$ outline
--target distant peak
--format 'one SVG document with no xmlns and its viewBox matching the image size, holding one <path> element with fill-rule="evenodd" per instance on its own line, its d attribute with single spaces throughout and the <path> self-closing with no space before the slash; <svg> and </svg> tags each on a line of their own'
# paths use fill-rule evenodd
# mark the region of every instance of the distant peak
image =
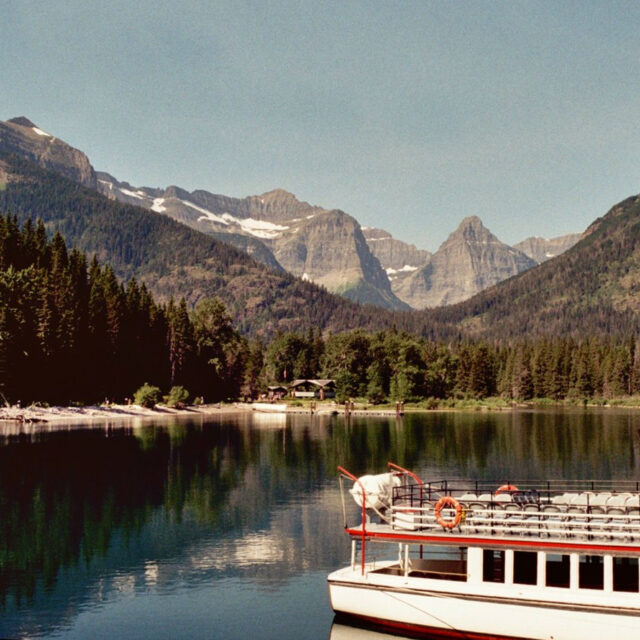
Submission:
<svg viewBox="0 0 640 640">
<path fill-rule="evenodd" d="M 463 219 L 455 231 L 451 233 L 445 242 L 442 246 L 447 246 L 461 242 L 470 243 L 488 243 L 501 242 L 492 233 L 489 229 L 486 228 L 478 216 L 470 216 Z"/>
<path fill-rule="evenodd" d="M 35 128 L 36 126 L 34 123 L 24 116 L 20 116 L 9 120 L 6 122 L 29 128 Z"/>
<path fill-rule="evenodd" d="M 464 218 L 461 222 L 458 229 L 473 228 L 478 229 L 485 228 L 483 223 L 481 219 L 476 215 L 472 215 Z"/>
<path fill-rule="evenodd" d="M 392 238 L 392 234 L 384 230 L 377 228 L 373 227 L 361 226 L 363 232 L 368 240 L 376 240 L 383 239 Z"/>
<path fill-rule="evenodd" d="M 259 197 L 263 199 L 267 199 L 269 200 L 276 199 L 280 199 L 297 200 L 295 195 L 283 189 L 277 188 L 276 189 L 263 193 Z"/>
<path fill-rule="evenodd" d="M 450 239 L 461 238 L 469 240 L 493 238 L 493 234 L 486 228 L 479 217 L 474 215 L 463 219 L 456 230 L 451 234 Z"/>
</svg>

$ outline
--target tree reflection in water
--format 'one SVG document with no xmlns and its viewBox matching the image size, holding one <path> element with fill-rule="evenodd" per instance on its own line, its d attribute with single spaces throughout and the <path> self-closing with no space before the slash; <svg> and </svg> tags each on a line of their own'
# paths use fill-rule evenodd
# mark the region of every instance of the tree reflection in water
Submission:
<svg viewBox="0 0 640 640">
<path fill-rule="evenodd" d="M 418 472 L 424 478 L 454 477 L 507 479 L 578 477 L 640 479 L 639 414 L 625 411 L 552 411 L 407 415 L 404 420 L 327 417 L 294 416 L 274 422 L 254 422 L 251 416 L 103 428 L 77 428 L 0 436 L 0 636 L 32 633 L 38 624 L 47 633 L 65 620 L 72 620 L 79 605 L 88 606 L 128 590 L 138 593 L 164 593 L 239 577 L 270 591 L 307 572 L 326 572 L 344 563 L 348 556 L 336 479 L 338 463 L 357 474 L 382 471 L 389 459 Z"/>
</svg>

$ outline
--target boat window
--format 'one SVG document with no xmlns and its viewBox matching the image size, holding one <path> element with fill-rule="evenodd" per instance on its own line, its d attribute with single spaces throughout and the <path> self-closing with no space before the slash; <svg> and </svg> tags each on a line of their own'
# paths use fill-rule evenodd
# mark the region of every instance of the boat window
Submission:
<svg viewBox="0 0 640 640">
<path fill-rule="evenodd" d="M 410 569 L 409 576 L 433 579 L 461 581 L 467 581 L 467 547 L 445 548 L 435 548 L 424 547 L 422 557 L 411 557 L 410 562 Z"/>
<path fill-rule="evenodd" d="M 584 589 L 604 589 L 604 564 L 602 556 L 588 555 L 579 557 L 579 588 Z"/>
<path fill-rule="evenodd" d="M 532 552 L 514 551 L 514 559 L 513 582 L 519 584 L 526 584 L 535 585 L 537 581 L 537 552 Z"/>
<path fill-rule="evenodd" d="M 639 569 L 638 558 L 620 557 L 613 557 L 613 591 L 639 592 Z"/>
<path fill-rule="evenodd" d="M 496 550 L 483 550 L 483 581 L 488 582 L 504 582 L 505 551 Z"/>
<path fill-rule="evenodd" d="M 547 554 L 546 559 L 546 586 L 569 588 L 570 584 L 570 555 Z"/>
</svg>

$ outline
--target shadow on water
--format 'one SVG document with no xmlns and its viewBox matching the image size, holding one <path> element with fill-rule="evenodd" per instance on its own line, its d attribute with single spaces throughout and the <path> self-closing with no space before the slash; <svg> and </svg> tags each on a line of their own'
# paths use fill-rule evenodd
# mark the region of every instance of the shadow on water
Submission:
<svg viewBox="0 0 640 640">
<path fill-rule="evenodd" d="M 267 622 L 297 607 L 308 612 L 308 623 L 321 637 L 327 637 L 331 619 L 323 576 L 344 563 L 348 555 L 335 471 L 339 463 L 357 474 L 383 471 L 388 459 L 413 469 L 426 478 L 456 477 L 506 480 L 518 478 L 640 478 L 639 414 L 619 411 L 524 412 L 408 415 L 403 420 L 298 416 L 258 420 L 245 416 L 208 421 L 176 420 L 143 425 L 0 434 L 0 636 L 46 636 L 55 632 L 74 637 L 79 621 L 127 602 L 128 596 L 171 630 L 165 617 L 169 598 L 188 593 L 191 608 L 202 599 L 202 606 L 182 629 L 182 637 L 243 637 L 248 631 L 231 612 L 250 590 L 253 607 L 264 606 Z M 110 633 L 149 638 L 152 630 L 134 626 L 128 618 L 112 615 Z M 295 584 L 291 602 L 277 599 Z M 222 605 L 212 612 L 207 590 Z M 282 639 L 303 637 L 292 631 L 278 634 Z"/>
</svg>

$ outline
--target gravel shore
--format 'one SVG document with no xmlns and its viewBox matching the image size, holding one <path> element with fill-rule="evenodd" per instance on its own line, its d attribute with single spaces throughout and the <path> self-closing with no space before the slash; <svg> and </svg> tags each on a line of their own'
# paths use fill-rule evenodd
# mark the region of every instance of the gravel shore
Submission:
<svg viewBox="0 0 640 640">
<path fill-rule="evenodd" d="M 177 416 L 207 415 L 242 412 L 247 410 L 241 405 L 207 405 L 195 406 L 182 409 L 176 409 L 163 406 L 159 406 L 153 409 L 148 409 L 138 405 L 113 405 L 108 405 L 77 407 L 41 407 L 37 406 L 19 407 L 15 406 L 5 407 L 0 407 L 0 422 L 25 423 L 74 422 L 89 422 L 122 418 L 147 418 Z"/>
</svg>

